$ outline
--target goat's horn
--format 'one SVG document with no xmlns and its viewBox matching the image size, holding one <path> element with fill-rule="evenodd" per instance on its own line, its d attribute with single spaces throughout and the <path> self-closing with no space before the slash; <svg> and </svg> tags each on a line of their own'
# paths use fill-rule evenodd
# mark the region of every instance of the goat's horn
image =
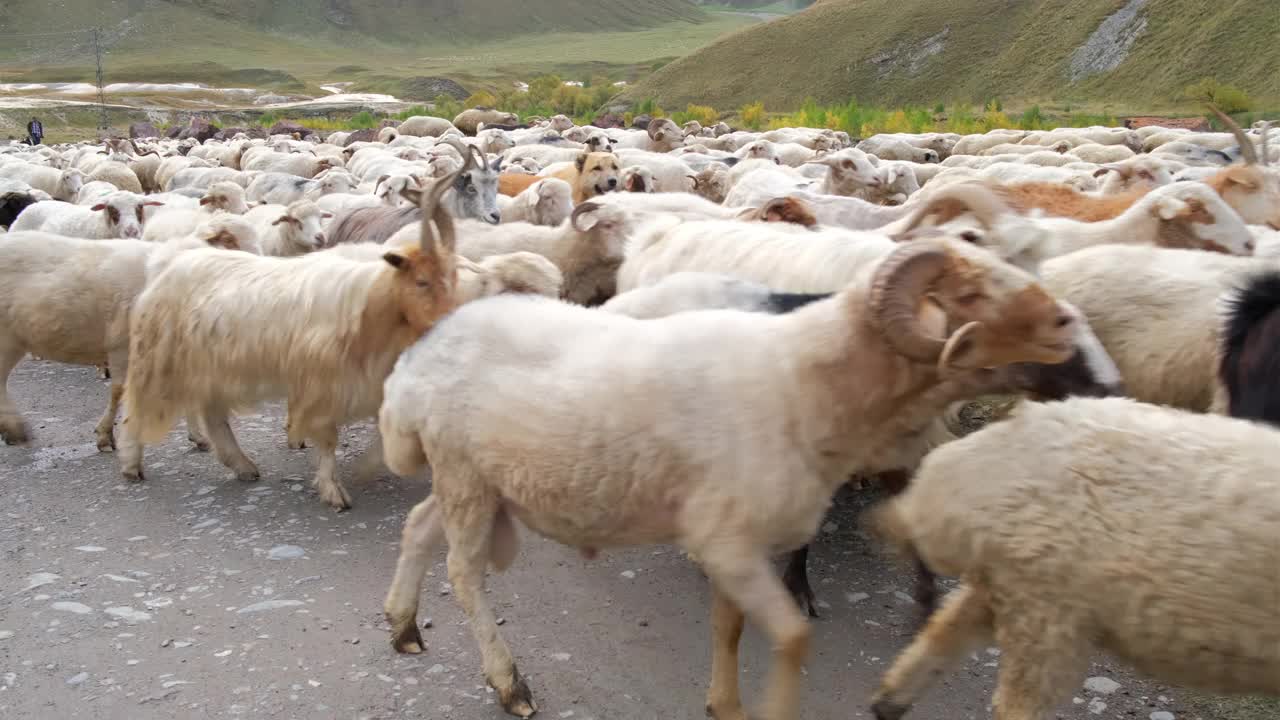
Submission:
<svg viewBox="0 0 1280 720">
<path fill-rule="evenodd" d="M 946 272 L 950 259 L 945 247 L 934 241 L 921 241 L 908 244 L 897 250 L 882 262 L 872 280 L 869 296 L 869 309 L 874 323 L 878 325 L 886 342 L 901 355 L 920 362 L 934 362 L 942 355 L 947 339 L 926 335 L 917 318 L 917 309 L 920 298 L 932 283 Z"/>
<path fill-rule="evenodd" d="M 1264 166 L 1268 165 L 1270 161 L 1268 143 L 1268 137 L 1272 126 L 1270 121 L 1265 121 L 1262 126 L 1261 131 L 1262 140 L 1261 141 L 1261 151 L 1260 164 Z"/>
<path fill-rule="evenodd" d="M 1237 123 L 1214 104 L 1210 103 L 1209 108 L 1236 138 L 1239 144 L 1242 156 L 1248 165 L 1260 164 L 1256 148 L 1251 140 Z"/>
<path fill-rule="evenodd" d="M 421 249 L 425 252 L 433 252 L 437 245 L 437 240 L 431 226 L 434 221 L 440 234 L 439 245 L 452 253 L 456 243 L 455 229 L 449 211 L 441 205 L 440 201 L 445 191 L 452 186 L 459 176 L 465 171 L 465 167 L 439 179 L 428 191 L 421 193 L 422 227 L 420 241 Z"/>
<path fill-rule="evenodd" d="M 473 147 L 467 145 L 455 137 L 450 136 L 440 141 L 441 143 L 449 145 L 459 152 L 463 161 L 463 166 L 460 172 L 464 172 L 475 167 L 475 157 L 472 151 Z"/>
</svg>

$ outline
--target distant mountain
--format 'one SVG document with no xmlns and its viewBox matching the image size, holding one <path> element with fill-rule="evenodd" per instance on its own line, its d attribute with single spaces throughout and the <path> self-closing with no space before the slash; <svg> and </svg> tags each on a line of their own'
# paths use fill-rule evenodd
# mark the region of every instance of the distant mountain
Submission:
<svg viewBox="0 0 1280 720">
<path fill-rule="evenodd" d="M 197 24 L 203 19 L 233 24 L 252 34 L 305 35 L 337 39 L 353 34 L 378 42 L 420 44 L 430 41 L 447 41 L 453 44 L 556 31 L 611 31 L 648 28 L 677 20 L 699 22 L 706 19 L 706 13 L 688 0 L 315 0 L 5 0 L 0 3 L 0 19 L 5 32 L 38 33 L 101 25 L 110 35 L 128 36 L 130 27 L 147 26 L 155 18 L 178 19 Z M 163 37 L 148 37 L 149 41 L 163 44 Z"/>
<path fill-rule="evenodd" d="M 1183 87 L 1209 76 L 1240 87 L 1260 99 L 1275 101 L 1280 95 L 1280 44 L 1274 41 L 1280 25 L 1280 2 L 1177 0 L 819 0 L 808 10 L 734 33 L 672 63 L 628 90 L 629 99 L 652 98 L 668 108 L 694 102 L 728 110 L 756 100 L 776 109 L 792 108 L 809 95 L 826 104 L 855 98 L 882 105 L 982 100 L 991 97 L 1151 104 L 1174 101 Z"/>
</svg>

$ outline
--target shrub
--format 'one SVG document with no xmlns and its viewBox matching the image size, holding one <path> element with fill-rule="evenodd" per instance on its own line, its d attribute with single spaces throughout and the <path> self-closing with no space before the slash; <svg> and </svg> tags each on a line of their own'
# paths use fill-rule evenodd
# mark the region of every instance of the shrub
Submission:
<svg viewBox="0 0 1280 720">
<path fill-rule="evenodd" d="M 710 126 L 715 124 L 719 119 L 719 114 L 713 107 L 689 104 L 684 112 L 672 113 L 672 120 L 678 125 L 682 125 L 687 122 L 692 121 L 697 121 L 704 126 Z"/>
<path fill-rule="evenodd" d="M 765 109 L 763 103 L 757 102 L 752 104 L 744 106 L 740 111 L 740 115 L 744 126 L 749 129 L 758 131 L 764 126 L 765 116 Z"/>
<path fill-rule="evenodd" d="M 469 109 L 482 106 L 485 107 L 495 107 L 498 101 L 493 94 L 482 90 L 474 93 L 464 100 L 464 107 Z"/>
<path fill-rule="evenodd" d="M 1212 103 L 1218 106 L 1224 113 L 1232 114 L 1250 111 L 1254 108 L 1255 104 L 1252 98 L 1245 92 L 1237 87 L 1220 83 L 1214 78 L 1206 78 L 1183 89 L 1183 99 L 1199 103 Z"/>
</svg>

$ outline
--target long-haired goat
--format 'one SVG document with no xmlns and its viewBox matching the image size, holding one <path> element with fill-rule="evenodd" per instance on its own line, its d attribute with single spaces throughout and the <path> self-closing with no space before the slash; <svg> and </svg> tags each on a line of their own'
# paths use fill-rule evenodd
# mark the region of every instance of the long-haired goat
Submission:
<svg viewBox="0 0 1280 720">
<path fill-rule="evenodd" d="M 351 499 L 336 477 L 336 450 L 339 424 L 375 415 L 382 399 L 383 382 L 400 354 L 454 306 L 457 273 L 454 258 L 455 235 L 450 215 L 438 201 L 455 178 L 449 178 L 423 196 L 423 220 L 417 245 L 387 248 L 378 260 L 352 259 L 327 251 L 296 258 L 240 257 L 198 250 L 177 257 L 153 280 L 137 302 L 131 325 L 131 366 L 127 381 L 121 462 L 123 477 L 134 482 L 142 479 L 142 444 L 160 441 L 179 413 L 196 414 L 219 458 L 242 481 L 257 480 L 260 471 L 241 450 L 228 424 L 228 414 L 270 398 L 288 397 L 293 434 L 314 441 L 319 457 L 315 484 L 323 501 L 338 509 L 350 507 Z"/>
</svg>

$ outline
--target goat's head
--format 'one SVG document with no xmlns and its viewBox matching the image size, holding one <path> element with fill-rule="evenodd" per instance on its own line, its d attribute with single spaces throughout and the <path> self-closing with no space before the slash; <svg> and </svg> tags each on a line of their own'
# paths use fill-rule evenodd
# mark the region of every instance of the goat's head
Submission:
<svg viewBox="0 0 1280 720">
<path fill-rule="evenodd" d="M 420 193 L 420 206 L 422 213 L 421 230 L 418 244 L 398 247 L 385 253 L 382 258 L 394 269 L 394 295 L 404 322 L 419 334 L 427 331 L 442 317 L 453 309 L 457 300 L 458 272 L 455 258 L 456 238 L 452 217 L 441 201 L 444 194 L 464 171 L 460 168 L 454 175 L 438 181 L 428 191 Z"/>
<path fill-rule="evenodd" d="M 873 160 L 874 157 L 860 150 L 847 149 L 825 155 L 819 158 L 808 161 L 804 164 L 816 164 L 828 166 L 829 179 L 834 185 L 873 189 L 882 185 L 883 179 L 878 167 L 878 160 Z"/>
<path fill-rule="evenodd" d="M 1157 243 L 1163 246 L 1198 249 L 1240 255 L 1252 255 L 1255 239 L 1243 219 L 1208 185 L 1196 182 L 1180 182 L 1157 188 L 1146 195 L 1129 211 L 1136 212 L 1149 211 L 1160 223 Z"/>
<path fill-rule="evenodd" d="M 164 206 L 163 202 L 148 200 L 134 193 L 121 191 L 113 193 L 107 196 L 99 203 L 89 208 L 95 212 L 104 212 L 111 237 L 134 239 L 141 238 L 145 221 L 145 208 Z"/>
<path fill-rule="evenodd" d="M 332 218 L 332 214 L 323 211 L 311 201 L 299 200 L 289 205 L 286 213 L 272 222 L 272 226 L 285 225 L 284 233 L 295 247 L 305 253 L 323 248 L 327 241 L 322 221 Z"/>
<path fill-rule="evenodd" d="M 620 184 L 621 169 L 618 158 L 610 153 L 593 152 L 589 153 L 584 152 L 578 156 L 575 162 L 575 166 L 578 172 L 578 185 L 584 196 L 592 197 L 617 190 Z"/>
<path fill-rule="evenodd" d="M 975 371 L 1021 362 L 1056 364 L 1069 360 L 1074 353 L 1078 314 L 1049 295 L 1031 274 L 1006 263 L 985 250 L 959 241 L 933 239 L 908 243 L 885 258 L 873 274 L 868 297 L 870 319 L 892 350 L 914 362 L 935 364 L 940 372 Z"/>
<path fill-rule="evenodd" d="M 438 182 L 451 178 L 451 186 L 454 190 L 453 209 L 460 217 L 478 219 L 491 224 L 499 224 L 501 215 L 497 205 L 498 179 L 501 157 L 489 164 L 483 152 L 475 146 L 469 146 L 454 138 L 446 138 L 440 142 L 452 146 L 464 159 L 463 165 L 457 172 Z"/>
<path fill-rule="evenodd" d="M 1214 105 L 1210 108 L 1237 138 L 1245 164 L 1228 167 L 1213 177 L 1209 182 L 1248 224 L 1266 225 L 1280 230 L 1280 168 L 1269 167 L 1268 127 L 1264 126 L 1260 153 L 1238 124 Z"/>
</svg>

